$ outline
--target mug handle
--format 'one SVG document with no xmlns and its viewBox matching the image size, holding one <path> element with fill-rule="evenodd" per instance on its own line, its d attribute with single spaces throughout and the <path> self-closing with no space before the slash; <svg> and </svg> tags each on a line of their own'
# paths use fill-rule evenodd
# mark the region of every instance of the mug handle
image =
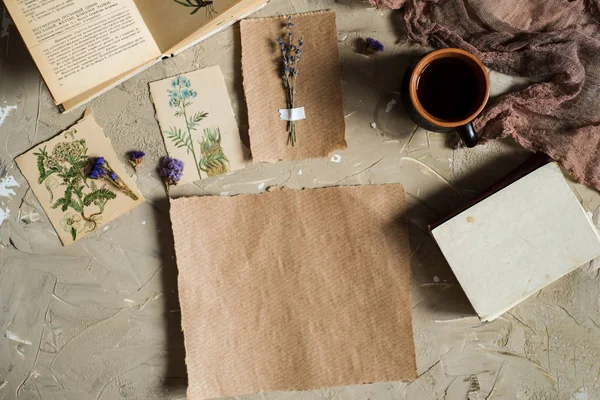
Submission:
<svg viewBox="0 0 600 400">
<path fill-rule="evenodd" d="M 478 142 L 478 137 L 475 131 L 471 122 L 467 123 L 467 124 L 457 127 L 456 126 L 456 130 L 464 143 L 466 147 L 470 148 L 476 146 Z"/>
</svg>

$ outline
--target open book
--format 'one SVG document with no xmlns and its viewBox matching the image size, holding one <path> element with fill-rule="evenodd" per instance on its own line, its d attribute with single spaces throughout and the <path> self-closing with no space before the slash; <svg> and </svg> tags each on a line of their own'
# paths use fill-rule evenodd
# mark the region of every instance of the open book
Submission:
<svg viewBox="0 0 600 400">
<path fill-rule="evenodd" d="M 80 105 L 150 66 L 164 58 L 172 56 L 263 7 L 269 0 L 3 0 L 25 43 L 38 67 L 56 103 L 64 112 Z"/>
</svg>

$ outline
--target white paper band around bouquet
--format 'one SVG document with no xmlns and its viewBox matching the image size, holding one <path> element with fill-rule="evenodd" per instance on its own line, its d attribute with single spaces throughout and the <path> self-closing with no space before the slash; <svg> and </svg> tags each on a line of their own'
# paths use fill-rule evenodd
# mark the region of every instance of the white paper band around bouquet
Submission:
<svg viewBox="0 0 600 400">
<path fill-rule="evenodd" d="M 279 109 L 280 119 L 286 121 L 293 121 L 302 120 L 306 118 L 305 116 L 305 112 L 304 107 L 297 107 L 299 108 L 287 109 Z"/>
</svg>

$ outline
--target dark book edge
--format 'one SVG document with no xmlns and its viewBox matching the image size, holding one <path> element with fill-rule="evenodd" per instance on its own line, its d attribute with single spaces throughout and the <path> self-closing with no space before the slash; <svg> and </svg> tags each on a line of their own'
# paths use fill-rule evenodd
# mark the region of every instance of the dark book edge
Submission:
<svg viewBox="0 0 600 400">
<path fill-rule="evenodd" d="M 478 196 L 461 207 L 433 223 L 428 225 L 430 233 L 436 228 L 446 222 L 485 199 L 505 188 L 534 171 L 553 161 L 550 157 L 543 153 L 538 152 L 516 168 L 503 178 L 486 189 Z"/>
</svg>

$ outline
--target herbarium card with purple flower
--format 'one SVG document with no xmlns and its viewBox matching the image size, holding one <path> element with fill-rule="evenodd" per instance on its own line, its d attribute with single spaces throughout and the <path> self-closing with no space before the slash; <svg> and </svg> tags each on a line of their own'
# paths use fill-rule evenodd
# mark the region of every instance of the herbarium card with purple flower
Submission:
<svg viewBox="0 0 600 400">
<path fill-rule="evenodd" d="M 16 162 L 45 211 L 63 245 L 67 245 L 97 230 L 101 226 L 129 211 L 145 200 L 113 149 L 110 141 L 104 134 L 101 127 L 96 123 L 89 108 L 78 123 L 50 140 L 39 145 L 17 158 Z"/>
<path fill-rule="evenodd" d="M 346 147 L 339 58 L 337 43 L 337 33 L 334 11 L 321 11 L 300 14 L 264 18 L 246 19 L 241 22 L 243 85 L 248 108 L 250 144 L 254 161 L 296 160 L 300 159 L 323 157 L 334 151 Z"/>
<path fill-rule="evenodd" d="M 248 150 L 241 141 L 235 117 L 228 95 L 224 78 L 218 66 L 215 66 L 150 83 L 151 96 L 154 103 L 158 120 L 169 156 L 182 161 L 186 166 L 177 184 L 183 184 L 244 168 L 249 158 Z"/>
</svg>

